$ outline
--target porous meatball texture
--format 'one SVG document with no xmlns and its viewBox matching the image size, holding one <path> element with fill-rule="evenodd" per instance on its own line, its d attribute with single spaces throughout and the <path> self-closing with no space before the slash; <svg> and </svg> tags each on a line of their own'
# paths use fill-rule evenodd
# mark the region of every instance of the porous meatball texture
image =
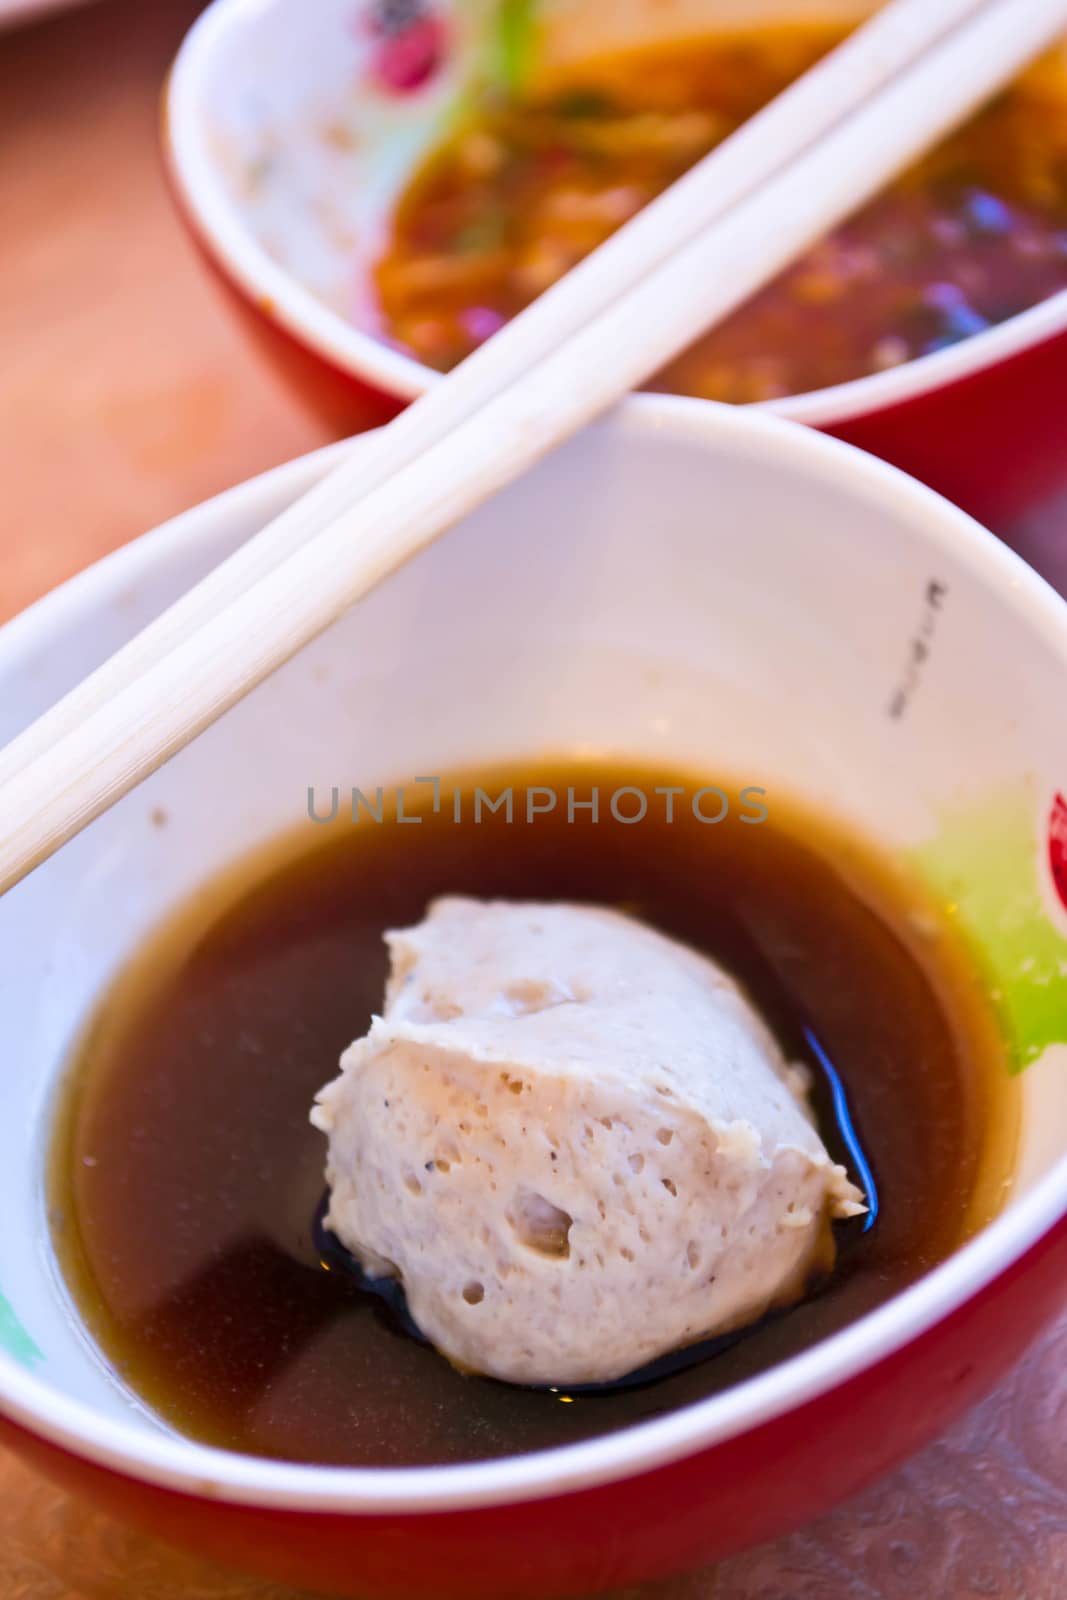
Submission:
<svg viewBox="0 0 1067 1600">
<path fill-rule="evenodd" d="M 810 1116 L 805 1071 L 786 1062 L 773 1036 L 735 982 L 717 964 L 619 912 L 581 905 L 483 901 L 457 896 L 436 900 L 419 926 L 386 934 L 392 965 L 382 1013 L 342 1057 L 340 1075 L 319 1092 L 311 1119 L 328 1137 L 329 1227 L 369 1273 L 401 1278 L 412 1317 L 428 1339 L 459 1368 L 522 1384 L 572 1385 L 611 1381 L 680 1346 L 742 1326 L 802 1296 L 815 1268 L 833 1264 L 831 1220 L 863 1211 L 863 1195 L 831 1159 Z"/>
</svg>

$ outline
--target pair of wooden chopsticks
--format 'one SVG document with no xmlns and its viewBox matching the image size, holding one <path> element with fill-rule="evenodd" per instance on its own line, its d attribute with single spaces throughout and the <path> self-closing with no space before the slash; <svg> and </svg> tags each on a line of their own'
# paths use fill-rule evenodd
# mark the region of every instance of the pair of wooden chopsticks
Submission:
<svg viewBox="0 0 1067 1600">
<path fill-rule="evenodd" d="M 893 0 L 867 23 L 315 488 L 264 529 L 0 753 L 0 893 L 5 891 L 192 739 L 410 557 L 691 343 L 975 108 L 1067 27 L 1067 0 Z"/>
</svg>

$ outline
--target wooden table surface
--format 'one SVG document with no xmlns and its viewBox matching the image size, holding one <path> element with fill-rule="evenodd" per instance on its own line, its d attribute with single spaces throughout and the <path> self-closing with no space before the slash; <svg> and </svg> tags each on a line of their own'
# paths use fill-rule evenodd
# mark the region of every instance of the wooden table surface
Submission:
<svg viewBox="0 0 1067 1600">
<path fill-rule="evenodd" d="M 157 152 L 156 107 L 165 67 L 199 6 L 196 0 L 103 0 L 95 5 L 0 39 L 0 616 L 5 618 L 82 566 L 180 509 L 329 438 L 249 345 L 181 232 L 163 184 Z M 1050 1600 L 1067 1598 L 1067 1317 L 992 1397 L 909 1465 L 807 1530 L 703 1573 L 644 1592 L 661 1600 Z M 297 1600 L 294 1596 L 162 1548 L 78 1502 L 0 1452 L 0 1600 Z M 1067 502 L 1012 532 L 1014 543 L 1067 590 Z"/>
</svg>

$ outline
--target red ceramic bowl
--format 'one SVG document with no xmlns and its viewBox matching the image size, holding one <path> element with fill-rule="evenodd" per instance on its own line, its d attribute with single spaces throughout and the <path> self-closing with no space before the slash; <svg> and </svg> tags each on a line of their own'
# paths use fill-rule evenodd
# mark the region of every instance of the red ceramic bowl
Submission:
<svg viewBox="0 0 1067 1600">
<path fill-rule="evenodd" d="M 399 85 L 367 18 L 371 0 L 317 0 L 313 17 L 301 0 L 216 0 L 193 28 L 176 61 L 164 109 L 168 165 L 180 205 L 197 239 L 287 370 L 339 427 L 365 427 L 432 385 L 439 376 L 378 338 L 369 274 L 393 199 L 419 154 L 433 141 L 487 47 L 495 7 L 469 3 L 443 7 L 439 37 L 422 32 L 425 79 Z M 766 404 L 765 409 L 811 424 L 904 468 L 998 529 L 1067 481 L 1067 304 L 1065 292 L 961 344 L 875 376 Z M 635 0 L 609 15 L 596 13 L 597 38 L 611 25 L 661 29 L 672 8 Z M 674 28 L 737 17 L 728 0 L 674 0 Z M 753 0 L 744 15 L 774 18 L 819 10 L 801 0 Z M 552 11 L 560 27 L 572 13 L 589 33 L 589 0 L 570 0 Z M 871 0 L 834 0 L 833 15 L 862 17 Z"/>
<path fill-rule="evenodd" d="M 1009 1366 L 1067 1293 L 1067 810 L 1067 606 L 1011 552 L 932 492 L 839 442 L 755 413 L 660 396 L 632 398 L 406 567 L 143 786 L 0 901 L 0 1217 L 0 1437 L 47 1471 L 159 1534 L 276 1578 L 379 1600 L 545 1600 L 663 1575 L 783 1532 L 867 1483 L 925 1440 Z M 1015 1183 L 1003 1212 L 932 1274 L 830 1339 L 719 1395 L 609 1436 L 523 1457 L 430 1469 L 325 1468 L 243 1457 L 175 1436 L 136 1405 L 90 1343 L 52 1268 L 41 1180 L 54 1084 L 113 973 L 167 911 L 233 857 L 306 819 L 306 784 L 373 786 L 581 747 L 697 773 L 717 750 L 728 770 L 839 815 L 953 901 L 1016 1042 L 1021 1123 Z M 230 492 L 93 567 L 0 631 L 0 742 L 4 741 L 321 475 L 335 452 L 324 452 Z M 932 577 L 942 605 L 921 673 L 907 676 Z M 906 715 L 886 711 L 904 681 Z"/>
</svg>

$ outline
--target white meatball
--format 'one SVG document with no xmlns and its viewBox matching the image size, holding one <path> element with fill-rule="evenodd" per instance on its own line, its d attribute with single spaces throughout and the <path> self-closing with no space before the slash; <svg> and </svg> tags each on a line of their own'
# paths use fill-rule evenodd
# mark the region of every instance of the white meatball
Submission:
<svg viewBox="0 0 1067 1600">
<path fill-rule="evenodd" d="M 492 902 L 452 897 L 437 901 L 420 926 L 386 935 L 393 962 L 383 1013 L 341 1059 L 341 1075 L 319 1092 L 311 1120 L 329 1136 L 327 1177 L 331 1192 L 328 1226 L 371 1274 L 399 1276 L 419 1329 L 458 1367 L 520 1383 L 568 1385 L 614 1379 L 675 1348 L 741 1326 L 802 1295 L 813 1268 L 833 1263 L 830 1219 L 863 1211 L 862 1196 L 830 1158 L 809 1115 L 803 1069 L 791 1067 L 737 985 L 717 965 L 617 912 L 574 905 Z"/>
</svg>

